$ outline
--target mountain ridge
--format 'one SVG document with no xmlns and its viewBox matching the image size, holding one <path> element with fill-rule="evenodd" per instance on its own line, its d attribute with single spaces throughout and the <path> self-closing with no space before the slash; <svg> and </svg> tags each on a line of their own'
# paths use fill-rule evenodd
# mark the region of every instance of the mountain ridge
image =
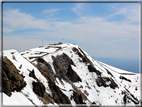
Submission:
<svg viewBox="0 0 142 107">
<path fill-rule="evenodd" d="M 64 44 L 58 43 L 60 44 L 51 44 L 47 46 L 42 46 L 35 48 L 19 53 L 15 50 L 3 51 L 3 55 L 5 59 L 10 60 L 6 63 L 13 63 L 13 64 L 23 79 L 20 81 L 25 81 L 26 85 L 22 87 L 22 89 L 17 91 L 15 87 L 16 82 L 21 80 L 16 80 L 15 74 L 13 77 L 8 76 L 8 74 L 11 70 L 11 68 L 8 68 L 2 72 L 5 73 L 5 77 L 1 77 L 4 83 L 13 88 L 9 88 L 8 95 L 2 88 L 3 94 L 3 104 L 6 105 L 8 101 L 10 106 L 15 104 L 18 105 L 20 104 L 15 97 L 21 96 L 21 98 L 25 99 L 25 103 L 21 104 L 32 105 L 52 105 L 56 106 L 62 104 L 67 104 L 76 105 L 76 104 L 91 105 L 141 105 L 140 90 L 141 85 L 140 80 L 140 74 L 124 71 L 95 60 L 93 59 L 82 49 L 79 46 L 71 44 Z M 5 66 L 2 67 L 5 68 Z"/>
</svg>

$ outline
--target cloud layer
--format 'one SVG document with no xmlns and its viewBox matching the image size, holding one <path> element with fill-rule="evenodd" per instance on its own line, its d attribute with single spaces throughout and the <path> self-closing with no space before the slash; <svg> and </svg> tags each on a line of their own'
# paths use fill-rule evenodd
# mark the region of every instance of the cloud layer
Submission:
<svg viewBox="0 0 142 107">
<path fill-rule="evenodd" d="M 73 43 L 74 42 L 80 46 L 92 56 L 101 57 L 138 57 L 139 53 L 139 33 L 140 27 L 139 23 L 140 18 L 139 13 L 139 7 L 133 6 L 133 8 L 128 6 L 124 6 L 119 9 L 117 6 L 112 7 L 115 11 L 114 13 L 110 13 L 109 15 L 105 17 L 89 15 L 83 15 L 87 12 L 86 11 L 83 4 L 78 3 L 68 10 L 69 12 L 73 12 L 78 16 L 71 20 L 60 20 L 60 17 L 54 17 L 56 16 L 56 12 L 61 13 L 63 9 L 59 9 L 55 8 L 50 9 L 42 10 L 42 15 L 46 14 L 44 15 L 51 14 L 47 17 L 45 18 L 38 18 L 30 14 L 23 12 L 20 11 L 20 9 L 11 9 L 4 11 L 4 45 L 4 49 L 7 49 L 15 46 L 17 49 L 21 49 L 22 50 L 29 47 L 30 48 L 41 44 L 37 44 L 43 39 L 49 43 L 57 41 L 64 40 L 63 42 L 69 42 Z M 110 20 L 114 17 L 119 17 L 119 16 L 123 17 L 123 19 L 118 21 Z M 17 32 L 20 30 L 21 31 L 19 35 L 15 35 L 12 33 Z M 36 30 L 31 30 L 31 29 L 35 29 Z M 10 39 L 10 38 L 14 38 L 15 39 Z M 17 45 L 17 44 L 21 44 L 22 45 Z M 31 39 L 26 39 L 29 38 Z M 41 39 L 36 39 L 39 38 Z"/>
<path fill-rule="evenodd" d="M 4 24 L 7 25 L 9 25 L 7 26 L 16 30 L 21 29 L 27 29 L 31 28 L 38 29 L 47 30 L 51 30 L 52 28 L 51 29 L 49 22 L 48 24 L 48 20 L 38 19 L 34 17 L 29 14 L 20 12 L 18 9 L 11 9 L 13 10 L 9 10 L 5 12 L 4 13 L 4 19 L 3 17 L 4 21 Z M 5 31 L 5 28 L 4 29 Z"/>
</svg>

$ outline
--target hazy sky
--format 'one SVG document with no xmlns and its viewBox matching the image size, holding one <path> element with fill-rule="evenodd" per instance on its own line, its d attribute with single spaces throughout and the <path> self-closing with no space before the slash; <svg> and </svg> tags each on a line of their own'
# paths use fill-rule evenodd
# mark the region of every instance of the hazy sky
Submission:
<svg viewBox="0 0 142 107">
<path fill-rule="evenodd" d="M 42 40 L 44 40 L 44 45 L 47 45 L 51 43 L 56 43 L 60 42 L 67 43 L 74 43 L 78 45 L 82 48 L 89 54 L 92 56 L 97 57 L 123 58 L 139 58 L 140 46 L 139 48 L 140 34 L 140 3 L 3 3 L 3 47 L 4 50 L 11 49 L 15 49 L 19 51 L 23 51 L 27 49 L 34 48 L 42 45 Z"/>
</svg>

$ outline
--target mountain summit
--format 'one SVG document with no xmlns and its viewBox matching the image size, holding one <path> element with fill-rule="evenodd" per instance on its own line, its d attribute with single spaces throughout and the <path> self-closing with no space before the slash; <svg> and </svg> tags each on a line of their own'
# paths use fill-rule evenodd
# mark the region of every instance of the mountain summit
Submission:
<svg viewBox="0 0 142 107">
<path fill-rule="evenodd" d="M 51 44 L 47 46 L 42 46 L 35 48 L 19 53 L 15 50 L 11 50 L 3 51 L 2 68 L 2 83 L 3 101 L 3 105 L 32 105 L 37 106 L 44 105 L 44 106 L 48 105 L 59 106 L 57 105 L 68 104 L 74 106 L 82 104 L 83 105 L 90 105 L 99 106 L 104 105 L 108 106 L 121 105 L 141 105 L 140 89 L 141 85 L 140 78 L 142 74 L 133 73 L 119 69 L 93 59 L 82 49 L 79 46 L 71 44 L 64 44 L 60 43 L 58 44 Z"/>
</svg>

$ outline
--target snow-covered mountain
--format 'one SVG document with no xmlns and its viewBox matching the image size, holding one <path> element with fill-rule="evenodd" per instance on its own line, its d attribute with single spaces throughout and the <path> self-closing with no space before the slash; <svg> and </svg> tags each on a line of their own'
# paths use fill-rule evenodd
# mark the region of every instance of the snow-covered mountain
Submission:
<svg viewBox="0 0 142 107">
<path fill-rule="evenodd" d="M 141 99 L 140 92 L 141 84 L 140 80 L 141 74 L 133 73 L 119 69 L 93 59 L 82 49 L 76 45 L 70 44 L 64 44 L 58 43 L 60 44 L 51 44 L 47 46 L 43 46 L 25 51 L 20 53 L 15 50 L 11 50 L 3 51 L 2 70 L 2 83 L 3 101 L 3 105 L 32 105 L 36 106 L 43 105 L 53 105 L 55 106 L 65 104 L 70 104 L 76 106 L 77 104 L 88 105 L 105 105 L 109 106 L 120 105 L 141 105 Z"/>
</svg>

